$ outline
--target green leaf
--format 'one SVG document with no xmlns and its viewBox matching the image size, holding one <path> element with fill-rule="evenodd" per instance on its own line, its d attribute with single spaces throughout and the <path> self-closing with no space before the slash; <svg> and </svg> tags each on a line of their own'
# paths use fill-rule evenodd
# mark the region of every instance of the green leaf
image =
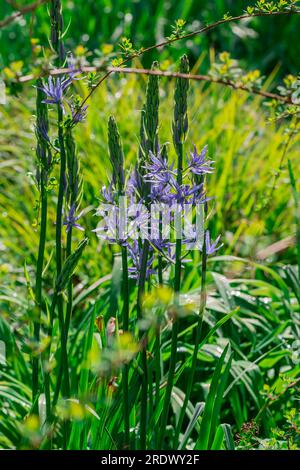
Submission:
<svg viewBox="0 0 300 470">
<path fill-rule="evenodd" d="M 56 286 L 56 291 L 59 293 L 63 291 L 71 278 L 75 270 L 82 255 L 84 249 L 88 243 L 88 238 L 86 238 L 81 241 L 76 249 L 66 260 L 64 264 L 61 272 L 57 279 Z"/>
<path fill-rule="evenodd" d="M 195 450 L 206 450 L 210 449 L 216 432 L 223 395 L 227 380 L 231 364 L 232 356 L 229 360 L 225 367 L 223 368 L 225 361 L 226 355 L 229 349 L 229 343 L 225 348 L 218 362 L 211 381 L 209 392 L 205 405 L 202 421 L 201 422 L 199 435 L 195 445 Z"/>
</svg>

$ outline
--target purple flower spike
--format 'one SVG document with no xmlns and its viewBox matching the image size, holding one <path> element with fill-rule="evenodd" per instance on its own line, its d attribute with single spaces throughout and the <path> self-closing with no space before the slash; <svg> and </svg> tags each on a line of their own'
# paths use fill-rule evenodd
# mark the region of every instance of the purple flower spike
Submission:
<svg viewBox="0 0 300 470">
<path fill-rule="evenodd" d="M 218 243 L 220 239 L 220 234 L 217 238 L 215 242 L 211 242 L 210 235 L 209 231 L 207 229 L 206 234 L 205 241 L 206 249 L 206 253 L 207 255 L 211 255 L 218 251 L 223 245 L 224 244 L 220 244 L 218 247 Z"/>
<path fill-rule="evenodd" d="M 76 216 L 75 214 L 76 208 L 75 204 L 72 204 L 71 209 L 70 207 L 69 213 L 63 222 L 63 226 L 64 224 L 66 227 L 66 232 L 68 233 L 72 227 L 76 228 L 82 231 L 84 231 L 84 228 L 80 225 L 76 223 L 78 219 L 82 216 L 82 212 L 78 215 Z"/>
<path fill-rule="evenodd" d="M 207 148 L 207 144 L 198 155 L 198 152 L 196 147 L 194 144 L 194 149 L 190 154 L 190 158 L 187 157 L 188 163 L 188 167 L 191 171 L 193 173 L 197 175 L 199 175 L 208 174 L 213 172 L 213 167 L 214 161 L 208 160 L 206 160 L 208 147 Z"/>
</svg>

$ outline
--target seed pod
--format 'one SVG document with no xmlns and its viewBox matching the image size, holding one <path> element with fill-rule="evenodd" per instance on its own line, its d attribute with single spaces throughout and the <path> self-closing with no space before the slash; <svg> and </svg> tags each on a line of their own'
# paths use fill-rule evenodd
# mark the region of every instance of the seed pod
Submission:
<svg viewBox="0 0 300 470">
<path fill-rule="evenodd" d="M 125 183 L 124 176 L 124 157 L 121 139 L 115 119 L 111 116 L 108 123 L 108 143 L 110 156 L 110 160 L 113 168 L 113 183 L 117 188 L 120 194 L 123 192 Z"/>
<path fill-rule="evenodd" d="M 176 151 L 179 152 L 179 148 L 185 140 L 188 129 L 187 101 L 187 95 L 189 87 L 189 80 L 178 77 L 176 83 L 174 98 L 175 103 L 174 112 L 174 116 L 172 125 L 173 133 L 173 140 Z M 185 54 L 181 59 L 179 73 L 189 74 L 189 63 L 188 58 Z"/>
<path fill-rule="evenodd" d="M 146 101 L 143 107 L 141 115 L 140 140 L 140 167 L 142 167 L 147 157 L 150 150 L 154 153 L 156 153 L 158 149 L 158 132 L 159 110 L 159 77 L 151 74 L 148 79 L 146 94 Z M 151 68 L 153 70 L 158 69 L 158 62 L 154 61 Z"/>
<path fill-rule="evenodd" d="M 41 173 L 40 169 L 43 169 L 47 177 L 47 174 L 50 170 L 52 162 L 52 157 L 50 145 L 50 140 L 48 134 L 49 130 L 49 126 L 48 113 L 47 105 L 43 103 L 44 97 L 44 93 L 40 88 L 42 84 L 41 79 L 38 79 L 36 88 L 37 92 L 36 99 L 36 126 L 35 126 L 37 142 L 36 153 L 39 169 L 39 174 Z"/>
<path fill-rule="evenodd" d="M 147 151 L 151 150 L 153 152 L 157 152 L 158 140 L 157 136 L 158 132 L 159 106 L 159 77 L 154 75 L 150 75 L 147 86 L 146 95 L 145 115 L 144 124 L 147 142 Z M 153 62 L 151 70 L 154 70 L 158 68 L 158 62 Z"/>
<path fill-rule="evenodd" d="M 62 7 L 61 0 L 52 0 L 50 4 L 50 9 L 51 31 L 51 36 L 50 40 L 52 48 L 56 52 L 59 61 L 59 65 L 63 64 L 65 58 L 65 54 L 62 39 L 63 26 Z"/>
</svg>

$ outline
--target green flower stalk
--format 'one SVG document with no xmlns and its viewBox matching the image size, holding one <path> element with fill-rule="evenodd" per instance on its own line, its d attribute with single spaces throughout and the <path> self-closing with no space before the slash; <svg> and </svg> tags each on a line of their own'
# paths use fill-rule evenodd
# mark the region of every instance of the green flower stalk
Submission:
<svg viewBox="0 0 300 470">
<path fill-rule="evenodd" d="M 203 320 L 206 304 L 206 282 L 207 260 L 207 248 L 206 244 L 207 236 L 207 231 L 204 230 L 203 238 L 202 255 L 201 278 L 200 305 L 196 330 L 196 334 L 194 347 L 191 366 L 188 376 L 188 380 L 187 387 L 183 404 L 181 408 L 179 417 L 176 429 L 174 446 L 177 448 L 178 444 L 179 436 L 190 397 L 194 380 L 198 355 L 199 346 L 201 338 Z M 196 185 L 205 184 L 205 175 L 194 174 L 194 181 Z M 206 222 L 208 210 L 207 201 L 204 205 L 204 226 Z"/>
<path fill-rule="evenodd" d="M 52 331 L 53 319 L 56 304 L 64 289 L 69 287 L 73 274 L 82 255 L 83 251 L 88 243 L 88 238 L 84 238 L 78 245 L 74 252 L 67 257 L 60 274 L 57 278 L 54 293 L 51 309 L 51 315 L 50 313 L 51 322 L 50 331 Z M 63 358 L 65 357 L 62 349 L 59 371 L 54 395 L 52 405 L 53 409 L 55 407 L 58 399 L 61 384 L 64 370 L 64 365 Z M 64 335 L 62 335 L 65 339 L 65 345 L 67 345 L 67 329 L 66 331 L 67 320 L 65 320 L 64 325 Z"/>
<path fill-rule="evenodd" d="M 62 242 L 63 209 L 65 192 L 66 176 L 66 155 L 64 137 L 64 123 L 62 101 L 62 97 L 57 101 L 57 114 L 58 140 L 60 156 L 60 170 L 58 196 L 56 211 L 56 280 L 60 278 L 63 263 Z M 61 355 L 60 360 L 60 367 L 63 368 L 63 374 L 58 373 L 56 388 L 56 394 L 59 393 L 60 387 L 61 375 L 63 375 L 62 386 L 62 391 L 65 397 L 70 397 L 70 391 L 69 372 L 68 363 L 67 340 L 64 313 L 64 303 L 62 294 L 58 294 L 56 303 L 58 315 L 60 334 Z M 58 67 L 64 65 L 64 50 L 62 38 L 63 22 L 61 0 L 51 0 L 50 9 L 51 31 L 50 41 L 53 48 L 57 55 L 56 64 Z"/>
<path fill-rule="evenodd" d="M 142 110 L 140 136 L 140 144 L 138 168 L 139 173 L 142 177 L 145 171 L 144 166 L 148 159 L 149 151 L 156 153 L 158 146 L 158 129 L 159 97 L 159 81 L 158 76 L 149 76 L 146 93 L 146 102 Z M 146 345 L 147 341 L 145 337 L 143 340 L 143 348 L 141 352 L 141 358 L 143 374 L 142 379 L 141 402 L 140 433 L 140 448 L 145 450 L 146 446 L 147 423 L 148 415 L 148 371 Z M 138 283 L 137 306 L 137 317 L 139 320 L 142 316 L 142 302 L 145 290 L 147 266 L 149 251 L 149 240 L 145 239 L 143 245 L 142 254 L 141 269 Z M 148 204 L 148 197 L 150 193 L 150 183 L 143 182 L 142 195 L 147 206 Z M 154 62 L 151 69 L 157 68 L 158 63 Z"/>
<path fill-rule="evenodd" d="M 124 164 L 124 155 L 120 136 L 115 119 L 110 116 L 108 124 L 108 142 L 110 158 L 113 170 L 113 175 L 112 180 L 117 189 L 119 196 L 123 196 L 125 191 Z M 129 331 L 129 286 L 128 267 L 127 248 L 124 244 L 121 245 L 122 259 L 122 269 L 123 277 L 122 281 L 123 301 L 122 319 L 123 323 L 123 331 Z M 126 448 L 129 448 L 130 434 L 130 418 L 128 382 L 129 368 L 128 364 L 125 364 L 123 370 L 122 384 L 123 388 L 124 418 L 124 430 L 125 438 L 124 443 Z"/>
<path fill-rule="evenodd" d="M 66 175 L 66 157 L 64 137 L 63 115 L 63 111 L 59 103 L 57 106 L 58 118 L 58 137 L 60 152 L 60 166 L 59 189 L 56 216 L 56 270 L 57 280 L 60 277 L 62 269 L 62 216 L 65 187 Z M 62 295 L 59 295 L 57 301 L 57 307 L 61 338 L 61 361 L 63 365 L 64 371 L 63 392 L 66 397 L 70 396 L 69 370 L 68 367 L 67 340 L 65 327 L 63 299 Z"/>
<path fill-rule="evenodd" d="M 143 107 L 141 115 L 140 136 L 139 161 L 138 164 L 140 174 L 143 175 L 145 171 L 144 166 L 148 159 L 149 151 L 156 153 L 158 149 L 158 131 L 159 109 L 159 77 L 151 74 L 148 79 L 146 94 L 146 101 Z M 153 70 L 158 69 L 158 62 L 154 61 L 151 68 Z M 149 189 L 149 185 L 145 184 L 145 194 Z"/>
<path fill-rule="evenodd" d="M 50 7 L 51 34 L 50 42 L 53 49 L 57 55 L 57 62 L 60 67 L 65 59 L 65 55 L 63 43 L 62 38 L 63 28 L 62 5 L 61 0 L 51 0 Z"/>
<path fill-rule="evenodd" d="M 188 375 L 188 380 L 187 387 L 183 404 L 181 408 L 179 417 L 176 429 L 174 445 L 176 449 L 178 445 L 179 436 L 183 422 L 186 410 L 190 397 L 194 381 L 195 374 L 198 357 L 199 344 L 201 339 L 203 319 L 206 305 L 207 294 L 206 293 L 206 283 L 207 261 L 206 233 L 206 230 L 204 230 L 202 253 L 201 280 L 200 303 L 198 318 L 196 329 L 196 334 L 191 366 L 190 371 Z M 204 208 L 204 224 L 207 217 L 207 203 L 205 203 Z"/>
<path fill-rule="evenodd" d="M 84 229 L 80 225 L 76 224 L 77 217 L 75 216 L 75 212 L 78 208 L 82 195 L 82 179 L 80 173 L 80 164 L 77 156 L 75 140 L 74 139 L 71 126 L 65 125 L 64 132 L 64 141 L 66 157 L 66 180 L 67 184 L 66 193 L 66 204 L 68 208 L 68 215 L 64 221 L 63 224 L 67 226 L 66 258 L 69 259 L 72 253 L 72 241 L 73 227 L 76 227 L 82 230 Z M 66 344 L 67 345 L 70 322 L 72 314 L 73 296 L 72 278 L 70 278 L 67 287 L 67 301 L 65 318 L 64 323 L 64 331 Z M 62 380 L 63 370 L 63 363 L 61 359 L 54 397 L 54 404 L 57 400 Z"/>
<path fill-rule="evenodd" d="M 181 184 L 182 180 L 182 148 L 187 134 L 188 128 L 187 100 L 187 96 L 189 87 L 189 80 L 180 78 L 176 79 L 176 85 L 174 98 L 175 102 L 173 124 L 172 122 L 173 140 L 174 145 L 178 158 L 178 183 Z M 188 58 L 185 54 L 181 59 L 179 72 L 183 74 L 189 74 L 189 63 Z"/>
<path fill-rule="evenodd" d="M 113 183 L 116 187 L 118 191 L 118 195 L 120 196 L 124 194 L 124 183 L 125 185 L 124 176 L 124 157 L 120 135 L 117 126 L 115 119 L 111 116 L 108 123 L 108 143 L 109 149 L 110 159 L 113 169 L 113 173 L 112 177 Z"/>
<path fill-rule="evenodd" d="M 79 207 L 82 195 L 82 178 L 80 174 L 80 165 L 76 150 L 76 146 L 71 127 L 66 127 L 65 134 L 65 140 L 67 167 L 67 183 L 66 200 L 69 212 L 68 221 L 63 222 L 67 227 L 67 234 L 66 255 L 67 259 L 72 253 L 72 235 L 74 226 L 83 229 L 75 223 L 76 219 L 75 214 Z M 72 280 L 69 281 L 68 288 L 68 298 L 66 316 L 65 321 L 66 337 L 68 340 L 68 334 L 71 316 L 72 314 Z"/>
<path fill-rule="evenodd" d="M 34 319 L 34 339 L 38 345 L 40 338 L 40 324 L 42 309 L 42 275 L 44 263 L 44 258 L 47 224 L 47 190 L 48 178 L 51 168 L 52 158 L 48 135 L 49 127 L 48 114 L 47 105 L 43 104 L 44 95 L 40 88 L 41 84 L 41 80 L 37 80 L 36 115 L 36 130 L 37 146 L 36 150 L 37 164 L 37 181 L 40 194 L 40 233 L 35 284 L 36 316 Z M 32 397 L 34 413 L 38 414 L 38 400 L 39 378 L 39 357 L 33 357 L 32 366 Z"/>
<path fill-rule="evenodd" d="M 177 78 L 174 97 L 175 104 L 174 111 L 174 117 L 172 126 L 173 134 L 173 141 L 177 156 L 177 182 L 178 186 L 182 186 L 183 158 L 183 146 L 188 129 L 187 98 L 189 86 L 189 82 L 187 79 Z M 178 334 L 179 328 L 178 321 L 175 317 L 172 329 L 170 364 L 169 369 L 166 390 L 160 424 L 161 429 L 159 441 L 159 448 L 162 448 L 168 416 L 176 364 L 177 352 Z M 182 242 L 181 237 L 176 236 L 175 264 L 174 287 L 174 301 L 175 307 L 179 305 L 179 298 L 181 282 L 181 264 Z M 189 61 L 185 54 L 181 59 L 180 66 L 180 73 L 189 74 Z"/>
<path fill-rule="evenodd" d="M 158 133 L 159 111 L 159 76 L 150 76 L 147 84 L 146 97 L 145 111 L 144 116 L 144 129 L 146 141 L 146 146 L 147 154 L 151 150 L 154 154 L 157 150 L 158 146 Z M 158 67 L 158 62 L 154 61 L 152 65 L 151 70 L 156 70 Z"/>
</svg>

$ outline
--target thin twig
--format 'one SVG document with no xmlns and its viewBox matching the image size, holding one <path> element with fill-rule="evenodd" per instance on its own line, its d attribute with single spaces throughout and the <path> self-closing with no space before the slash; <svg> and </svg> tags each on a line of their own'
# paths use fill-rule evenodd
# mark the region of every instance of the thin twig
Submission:
<svg viewBox="0 0 300 470">
<path fill-rule="evenodd" d="M 289 104 L 294 104 L 299 106 L 300 104 L 296 104 L 292 102 L 291 98 L 282 96 L 278 94 L 264 91 L 257 88 L 250 88 L 245 85 L 222 79 L 213 77 L 208 75 L 196 74 L 184 74 L 177 72 L 164 71 L 143 69 L 137 68 L 110 68 L 109 70 L 112 72 L 116 72 L 128 74 L 135 74 L 156 75 L 165 77 L 180 78 L 191 80 L 200 81 L 204 81 L 212 83 L 216 83 L 236 89 L 251 93 L 257 94 L 266 98 L 272 99 L 283 102 Z"/>
<path fill-rule="evenodd" d="M 155 49 L 159 49 L 183 39 L 189 39 L 193 37 L 207 32 L 221 25 L 234 21 L 239 21 L 243 19 L 255 17 L 268 16 L 276 16 L 283 15 L 300 14 L 300 10 L 290 10 L 286 11 L 269 13 L 261 12 L 253 13 L 252 15 L 246 14 L 241 15 L 234 17 L 224 18 L 216 22 L 206 26 L 200 29 L 179 37 L 168 39 L 156 44 L 136 52 L 133 54 L 125 58 L 121 64 L 121 66 L 127 63 L 131 60 Z M 95 91 L 101 84 L 104 81 L 111 75 L 112 71 L 107 71 L 104 75 L 91 90 L 87 96 L 83 101 L 80 109 L 76 112 L 76 115 L 89 99 Z"/>
<path fill-rule="evenodd" d="M 12 15 L 7 17 L 0 21 L 0 29 L 3 28 L 11 23 L 21 16 L 34 11 L 40 6 L 50 1 L 51 0 L 38 0 L 36 2 L 26 6 L 12 14 Z"/>
<path fill-rule="evenodd" d="M 121 67 L 131 60 L 155 49 L 159 49 L 183 39 L 188 39 L 197 35 L 203 34 L 223 24 L 235 21 L 239 21 L 245 19 L 255 17 L 300 14 L 300 10 L 290 10 L 288 11 L 276 12 L 270 13 L 258 12 L 251 15 L 245 14 L 234 17 L 223 19 L 180 37 L 166 40 L 141 50 L 125 58 L 120 65 L 120 67 L 114 67 L 106 68 L 102 66 L 98 67 L 93 66 L 79 67 L 78 72 L 87 73 L 91 72 L 104 71 L 104 74 L 83 101 L 81 107 L 83 107 L 90 97 L 106 78 L 115 72 L 131 73 L 163 76 L 170 77 L 178 77 L 187 78 L 193 80 L 214 82 L 260 95 L 265 97 L 292 104 L 291 99 L 272 93 L 264 92 L 258 89 L 250 90 L 244 85 L 238 85 L 234 83 L 219 79 L 214 79 L 207 75 L 190 75 L 185 77 L 184 74 L 174 73 L 168 71 L 150 70 L 145 69 L 123 68 Z M 71 71 L 69 68 L 57 68 L 59 69 L 45 71 L 38 77 L 32 74 L 16 77 L 16 82 L 23 83 L 50 75 L 62 75 Z"/>
<path fill-rule="evenodd" d="M 182 74 L 178 72 L 165 71 L 137 68 L 110 67 L 106 69 L 102 67 L 99 68 L 92 66 L 82 67 L 78 68 L 78 73 L 86 73 L 106 70 L 107 74 L 118 73 L 144 75 L 153 75 L 172 78 L 180 78 L 197 81 L 203 81 L 211 83 L 215 83 L 232 88 L 236 90 L 241 90 L 251 94 L 255 94 L 269 99 L 273 99 L 287 104 L 292 104 L 295 106 L 300 106 L 300 103 L 293 103 L 290 97 L 283 96 L 278 94 L 265 91 L 255 88 L 250 88 L 244 85 L 223 79 L 214 78 L 208 75 L 198 74 Z M 45 75 L 58 76 L 66 74 L 72 71 L 70 68 L 61 68 L 57 69 L 51 70 Z M 34 80 L 35 79 L 34 75 L 29 75 L 18 78 L 18 82 L 22 83 Z"/>
</svg>

